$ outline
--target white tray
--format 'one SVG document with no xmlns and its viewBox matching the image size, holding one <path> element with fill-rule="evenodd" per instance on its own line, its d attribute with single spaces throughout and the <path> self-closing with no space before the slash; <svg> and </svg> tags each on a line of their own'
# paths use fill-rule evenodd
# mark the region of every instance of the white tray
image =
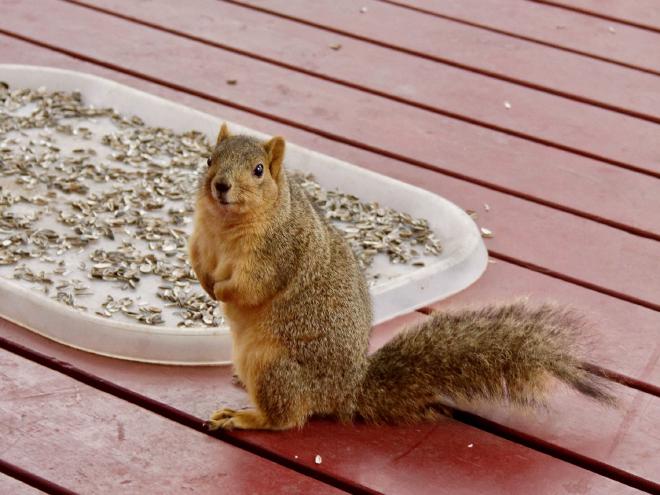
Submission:
<svg viewBox="0 0 660 495">
<path fill-rule="evenodd" d="M 312 173 L 321 185 L 329 189 L 334 188 L 428 220 L 443 248 L 442 256 L 425 259 L 426 267 L 418 268 L 391 264 L 383 257 L 376 262 L 375 269 L 383 276 L 371 289 L 377 323 L 450 296 L 466 288 L 480 277 L 487 265 L 487 252 L 476 225 L 464 211 L 444 198 L 424 190 L 296 145 L 288 142 L 286 167 Z M 193 365 L 225 364 L 230 361 L 231 342 L 228 328 L 182 328 L 162 326 L 157 327 L 111 320 L 77 311 L 11 279 L 0 277 L 0 313 L 2 317 L 58 342 L 80 349 L 107 356 L 144 362 Z M 85 103 L 101 107 L 112 107 L 125 115 L 138 115 L 148 125 L 168 127 L 180 132 L 196 128 L 215 140 L 222 119 L 93 75 L 46 67 L 14 65 L 0 65 L 0 81 L 6 81 L 11 87 L 46 88 L 50 90 L 81 91 Z M 266 135 L 230 122 L 230 129 L 235 133 L 248 133 L 265 139 Z"/>
</svg>

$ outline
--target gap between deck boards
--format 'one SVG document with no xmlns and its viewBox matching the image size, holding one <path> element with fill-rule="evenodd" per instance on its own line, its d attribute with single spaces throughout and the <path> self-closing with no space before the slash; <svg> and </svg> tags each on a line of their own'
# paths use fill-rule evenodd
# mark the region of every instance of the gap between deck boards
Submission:
<svg viewBox="0 0 660 495">
<path fill-rule="evenodd" d="M 609 369 L 587 361 L 581 363 L 582 367 L 592 373 L 603 378 L 640 391 L 660 398 L 660 387 L 655 385 L 626 375 Z M 428 306 L 417 309 L 416 312 L 425 315 L 430 315 L 440 310 Z"/>
<path fill-rule="evenodd" d="M 620 66 L 649 74 L 660 76 L 660 71 L 655 70 L 642 67 L 599 55 L 569 47 L 556 44 L 520 34 L 514 33 L 501 29 L 468 20 L 455 17 L 437 12 L 414 5 L 410 5 L 396 0 L 379 0 L 381 2 L 435 17 L 440 18 L 461 24 L 532 43 L 586 57 Z M 617 20 L 616 22 L 622 22 Z"/>
<path fill-rule="evenodd" d="M 653 32 L 660 33 L 660 28 L 644 24 L 634 21 L 604 14 L 591 10 L 574 6 L 570 6 L 551 0 L 525 0 L 531 2 L 550 6 L 573 12 L 575 12 L 610 21 L 617 22 L 641 29 Z"/>
<path fill-rule="evenodd" d="M 25 470 L 20 467 L 5 461 L 0 458 L 0 472 L 36 489 L 54 495 L 76 495 L 76 493 L 49 480 Z"/>
<path fill-rule="evenodd" d="M 65 2 L 174 35 L 243 56 L 344 86 L 424 110 L 539 144 L 602 162 L 655 178 L 660 178 L 660 174 L 638 168 L 632 165 L 602 157 L 585 151 L 494 124 L 434 107 L 429 105 L 394 95 L 345 80 L 321 74 L 248 51 L 236 48 L 131 16 L 123 14 L 104 8 L 87 4 L 78 0 L 60 0 Z M 269 114 L 268 118 L 308 131 L 327 138 L 397 159 L 404 162 L 500 192 L 597 222 L 628 233 L 660 242 L 660 234 L 636 227 L 595 214 L 589 213 L 507 187 L 459 173 L 439 166 L 403 156 L 374 147 L 352 141 L 302 124 L 298 125 L 286 119 L 279 119 Z M 237 105 L 227 100 L 213 99 L 211 94 L 204 98 L 260 115 L 258 111 Z M 81 54 L 76 54 L 78 58 L 94 63 L 94 61 Z M 48 45 L 42 45 L 54 50 L 58 49 Z M 185 90 L 193 95 L 192 89 Z M 34 41 L 23 37 L 24 41 Z M 236 4 L 248 8 L 252 7 Z"/>
<path fill-rule="evenodd" d="M 33 350 L 4 338 L 0 336 L 0 348 L 70 377 L 85 384 L 166 418 L 182 425 L 211 436 L 215 437 L 232 445 L 287 468 L 347 492 L 359 495 L 377 495 L 381 493 L 361 486 L 355 486 L 348 480 L 343 480 L 309 468 L 303 464 L 299 463 L 268 450 L 254 443 L 244 440 L 224 431 L 216 432 L 209 432 L 205 426 L 205 421 L 190 414 L 116 384 L 110 381 L 83 370 L 69 363 Z"/>
<path fill-rule="evenodd" d="M 277 17 L 338 34 L 379 46 L 422 58 L 461 69 L 485 76 L 554 95 L 630 116 L 655 123 L 659 123 L 660 119 L 615 105 L 610 104 L 539 84 L 508 76 L 435 55 L 425 53 L 420 51 L 379 40 L 355 33 L 291 15 L 282 13 L 267 7 L 244 3 L 239 0 L 218 0 L 271 15 Z M 632 166 L 624 163 L 602 158 L 596 158 L 627 169 Z M 60 0 L 77 4 L 76 0 Z"/>
<path fill-rule="evenodd" d="M 295 471 L 351 493 L 372 495 L 380 493 L 362 486 L 355 486 L 344 480 L 319 472 L 249 441 L 237 437 L 230 432 L 208 432 L 205 427 L 205 421 L 190 414 L 119 385 L 88 372 L 69 363 L 30 349 L 0 336 L 0 348 L 70 377 L 85 384 L 124 400 L 185 426 L 214 437 Z M 569 450 L 553 443 L 500 424 L 472 413 L 451 408 L 455 420 L 563 461 L 634 488 L 651 493 L 660 492 L 660 484 L 606 463 Z"/>
<path fill-rule="evenodd" d="M 576 285 L 634 304 L 656 311 L 660 311 L 660 304 L 653 303 L 622 293 L 602 287 L 598 285 L 557 272 L 535 264 L 519 260 L 515 258 L 499 252 L 488 249 L 489 256 L 500 260 L 505 261 L 530 270 Z"/>
<path fill-rule="evenodd" d="M 343 79 L 326 75 L 250 51 L 244 50 L 175 29 L 99 6 L 89 4 L 79 0 L 59 0 L 87 9 L 183 38 L 282 68 L 364 92 L 433 113 L 498 132 L 577 155 L 592 159 L 651 177 L 660 178 L 660 173 L 653 172 L 622 161 L 616 160 L 574 147 L 536 136 L 447 110 L 375 89 Z M 660 118 L 649 115 L 640 114 L 630 110 L 616 110 L 616 107 L 606 109 L 627 115 L 657 124 L 660 123 Z M 224 1 L 243 8 L 261 11 L 260 8 L 228 0 Z M 585 99 L 584 103 L 603 108 L 604 103 Z M 627 229 L 626 225 L 618 224 L 616 228 Z M 647 235 L 640 230 L 634 229 L 638 235 Z M 656 240 L 660 240 L 660 236 L 650 233 Z M 307 23 L 296 19 L 295 22 L 305 24 Z M 546 93 L 553 93 L 547 90 L 540 90 Z"/>
</svg>

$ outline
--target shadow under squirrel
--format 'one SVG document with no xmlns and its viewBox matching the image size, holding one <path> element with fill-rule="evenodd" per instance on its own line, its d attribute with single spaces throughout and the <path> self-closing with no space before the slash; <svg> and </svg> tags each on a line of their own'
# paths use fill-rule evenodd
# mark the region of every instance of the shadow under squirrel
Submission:
<svg viewBox="0 0 660 495">
<path fill-rule="evenodd" d="M 231 329 L 235 370 L 257 408 L 245 410 L 220 409 L 210 416 L 208 429 L 285 429 L 303 426 L 312 415 L 330 416 L 346 423 L 355 419 L 378 423 L 408 423 L 439 418 L 447 399 L 457 404 L 480 400 L 498 401 L 525 407 L 543 404 L 549 377 L 555 377 L 588 396 L 607 404 L 615 403 L 601 380 L 584 369 L 576 354 L 582 323 L 572 312 L 546 304 L 531 308 L 522 302 L 434 314 L 421 323 L 404 331 L 372 355 L 367 354 L 373 314 L 366 280 L 345 238 L 317 212 L 298 182 L 283 170 L 285 140 L 277 136 L 264 143 L 249 136 L 231 135 L 224 123 L 198 189 L 194 228 L 189 245 L 191 264 L 203 288 L 212 298 L 222 302 Z"/>
</svg>

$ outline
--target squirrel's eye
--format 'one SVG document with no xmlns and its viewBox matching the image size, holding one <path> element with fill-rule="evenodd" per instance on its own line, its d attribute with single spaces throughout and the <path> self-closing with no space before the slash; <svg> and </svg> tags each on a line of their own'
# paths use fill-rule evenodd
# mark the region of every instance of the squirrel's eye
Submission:
<svg viewBox="0 0 660 495">
<path fill-rule="evenodd" d="M 257 177 L 262 177 L 264 171 L 263 166 L 261 163 L 257 165 L 254 170 L 254 175 Z"/>
<path fill-rule="evenodd" d="M 210 167 L 212 163 L 212 162 L 211 158 L 208 158 L 207 161 L 207 166 L 209 166 Z"/>
</svg>

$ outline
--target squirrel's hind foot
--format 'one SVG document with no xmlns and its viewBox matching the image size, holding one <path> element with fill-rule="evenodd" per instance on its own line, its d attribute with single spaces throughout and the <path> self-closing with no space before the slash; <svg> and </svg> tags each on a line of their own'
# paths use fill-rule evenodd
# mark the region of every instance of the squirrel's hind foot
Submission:
<svg viewBox="0 0 660 495">
<path fill-rule="evenodd" d="M 206 423 L 207 429 L 210 431 L 221 429 L 229 430 L 238 429 L 250 429 L 277 430 L 286 429 L 287 427 L 273 425 L 263 413 L 258 410 L 254 409 L 236 411 L 228 408 L 224 408 L 218 410 L 211 414 L 210 418 Z"/>
<path fill-rule="evenodd" d="M 224 408 L 215 411 L 211 415 L 209 419 L 206 423 L 206 426 L 209 431 L 212 431 L 220 429 L 232 429 L 225 426 L 226 420 L 231 419 L 235 415 L 237 411 L 228 408 Z"/>
</svg>

